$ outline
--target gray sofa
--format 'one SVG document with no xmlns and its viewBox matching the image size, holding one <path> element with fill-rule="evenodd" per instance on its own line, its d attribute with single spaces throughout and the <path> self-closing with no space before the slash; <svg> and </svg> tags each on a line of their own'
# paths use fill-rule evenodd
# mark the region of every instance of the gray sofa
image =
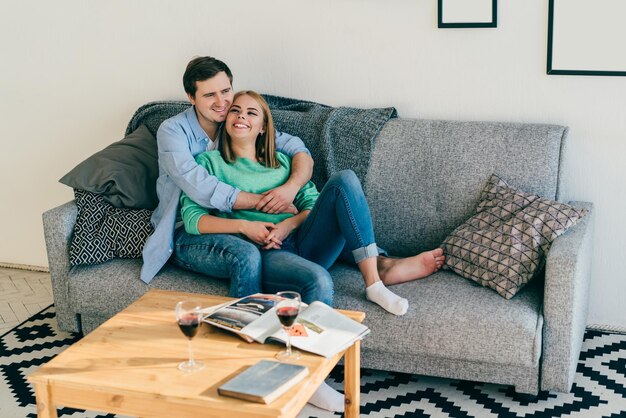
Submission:
<svg viewBox="0 0 626 418">
<path fill-rule="evenodd" d="M 362 367 L 511 385 L 521 394 L 536 394 L 539 389 L 566 392 L 571 388 L 586 322 L 591 246 L 592 204 L 583 202 L 570 202 L 574 206 L 587 208 L 590 212 L 582 221 L 555 240 L 547 256 L 545 273 L 509 300 L 445 269 L 425 279 L 396 286 L 392 289 L 410 301 L 409 312 L 403 317 L 393 316 L 365 299 L 362 281 L 355 267 L 339 264 L 330 269 L 335 283 L 335 307 L 367 312 L 366 323 L 373 331 L 362 343 Z M 564 177 L 561 172 L 568 128 L 552 125 L 405 119 L 400 118 L 387 121 L 377 138 L 365 184 L 375 226 L 378 244 L 394 255 L 409 255 L 439 246 L 447 235 L 471 215 L 477 204 L 482 186 L 494 171 L 517 188 L 559 201 Z M 98 265 L 70 267 L 68 253 L 77 211 L 76 204 L 72 201 L 43 213 L 43 221 L 59 327 L 64 330 L 87 333 L 152 288 L 226 295 L 229 287 L 225 282 L 185 271 L 168 264 L 148 286 L 139 279 L 141 259 L 117 259 Z M 163 117 L 143 120 L 139 111 L 134 118 L 155 130 Z"/>
</svg>

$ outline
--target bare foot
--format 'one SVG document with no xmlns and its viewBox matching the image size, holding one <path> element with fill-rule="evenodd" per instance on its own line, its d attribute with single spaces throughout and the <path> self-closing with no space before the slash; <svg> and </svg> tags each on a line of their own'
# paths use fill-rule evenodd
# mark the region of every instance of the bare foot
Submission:
<svg viewBox="0 0 626 418">
<path fill-rule="evenodd" d="M 393 258 L 381 256 L 377 257 L 377 265 L 379 274 L 381 279 L 385 285 L 391 285 L 401 283 L 426 277 L 440 269 L 445 261 L 445 257 L 441 248 L 437 248 L 433 250 L 426 251 L 414 256 L 405 258 Z"/>
</svg>

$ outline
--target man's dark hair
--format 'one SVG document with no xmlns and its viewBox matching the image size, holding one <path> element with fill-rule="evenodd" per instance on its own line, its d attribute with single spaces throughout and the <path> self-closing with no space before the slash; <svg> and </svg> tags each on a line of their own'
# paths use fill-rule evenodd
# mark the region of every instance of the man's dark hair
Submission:
<svg viewBox="0 0 626 418">
<path fill-rule="evenodd" d="M 211 78 L 215 76 L 220 72 L 225 72 L 229 79 L 232 85 L 233 78 L 232 73 L 228 66 L 223 62 L 213 57 L 205 56 L 207 57 L 196 57 L 189 62 L 183 76 L 183 84 L 186 93 L 194 97 L 197 89 L 196 84 L 197 81 L 203 81 Z"/>
</svg>

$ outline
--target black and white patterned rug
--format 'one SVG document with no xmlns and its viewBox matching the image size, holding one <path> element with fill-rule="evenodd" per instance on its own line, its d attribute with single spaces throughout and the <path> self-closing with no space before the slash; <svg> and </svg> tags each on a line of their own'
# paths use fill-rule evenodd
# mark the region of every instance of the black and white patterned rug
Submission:
<svg viewBox="0 0 626 418">
<path fill-rule="evenodd" d="M 362 369 L 361 390 L 361 417 L 374 417 L 519 418 L 573 417 L 614 418 L 626 418 L 626 335 L 587 330 L 574 384 L 570 394 L 540 392 L 537 401 L 530 401 L 516 398 L 510 387 L 472 382 Z M 50 306 L 0 337 L 0 418 L 36 418 L 36 411 L 34 394 L 25 377 L 77 340 L 78 335 L 59 331 L 56 324 L 54 307 Z M 64 408 L 58 411 L 58 417 L 95 418 L 112 418 L 117 416 Z M 321 418 L 342 416 L 307 406 L 299 416 Z M 338 366 L 331 374 L 327 382 L 340 391 L 343 387 L 343 369 Z"/>
</svg>

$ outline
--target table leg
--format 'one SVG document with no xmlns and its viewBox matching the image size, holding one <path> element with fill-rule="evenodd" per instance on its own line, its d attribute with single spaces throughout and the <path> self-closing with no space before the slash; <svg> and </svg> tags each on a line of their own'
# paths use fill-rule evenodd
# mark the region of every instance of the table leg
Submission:
<svg viewBox="0 0 626 418">
<path fill-rule="evenodd" d="M 345 418 L 359 418 L 360 400 L 360 340 L 358 340 L 345 352 L 344 359 L 344 381 L 345 403 Z"/>
<path fill-rule="evenodd" d="M 57 411 L 52 399 L 52 394 L 49 385 L 46 383 L 35 383 L 34 386 L 36 399 L 37 411 L 37 418 L 57 418 Z"/>
</svg>

